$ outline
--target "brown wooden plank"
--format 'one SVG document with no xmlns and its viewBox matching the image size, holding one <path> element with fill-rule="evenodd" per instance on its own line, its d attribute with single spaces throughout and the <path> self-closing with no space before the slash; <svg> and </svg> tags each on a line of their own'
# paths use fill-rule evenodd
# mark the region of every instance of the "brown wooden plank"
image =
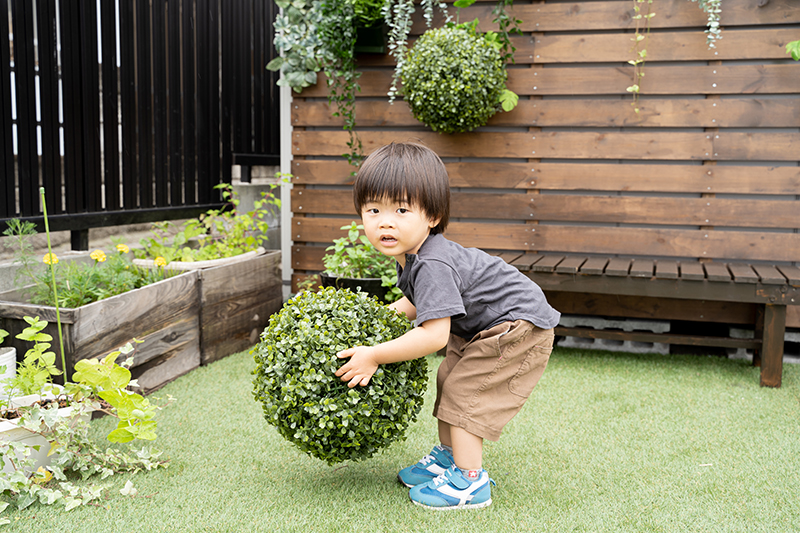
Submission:
<svg viewBox="0 0 800 533">
<path fill-rule="evenodd" d="M 291 248 L 292 255 L 291 260 L 292 268 L 296 270 L 322 270 L 323 258 L 327 252 L 325 246 L 314 246 L 296 245 Z"/>
<path fill-rule="evenodd" d="M 718 263 L 704 263 L 703 265 L 706 272 L 706 278 L 710 281 L 724 281 L 722 282 L 732 281 L 732 277 L 725 264 Z"/>
<path fill-rule="evenodd" d="M 702 264 L 698 262 L 687 262 L 683 261 L 679 263 L 680 265 L 680 279 L 689 280 L 701 280 L 705 279 L 705 271 Z"/>
<path fill-rule="evenodd" d="M 560 262 L 564 260 L 564 256 L 556 255 L 547 255 L 533 265 L 531 270 L 535 272 L 554 272 L 556 267 Z"/>
<path fill-rule="evenodd" d="M 800 68 L 790 64 L 755 65 L 691 66 L 665 66 L 648 64 L 646 70 L 646 80 L 641 89 L 642 95 L 707 94 L 790 94 L 795 92 L 800 79 Z M 625 95 L 632 79 L 633 68 L 598 67 L 576 68 L 544 68 L 514 69 L 510 71 L 507 88 L 520 95 L 562 95 L 567 96 L 613 94 Z M 370 93 L 375 92 L 385 83 L 375 77 L 375 87 L 370 87 Z"/>
<path fill-rule="evenodd" d="M 776 267 L 787 279 L 789 283 L 794 286 L 800 286 L 800 268 L 795 266 L 785 265 L 780 265 Z"/>
<path fill-rule="evenodd" d="M 800 225 L 800 201 L 783 201 L 775 200 L 703 198 L 623 196 L 593 196 L 542 194 L 535 197 L 535 215 L 537 220 L 645 224 L 649 224 L 745 227 L 794 228 Z"/>
<path fill-rule="evenodd" d="M 787 280 L 775 266 L 769 265 L 751 265 L 760 279 L 761 283 L 768 284 L 782 285 L 787 283 Z"/>
<path fill-rule="evenodd" d="M 706 44 L 706 34 L 702 32 L 658 32 L 649 34 L 647 46 L 647 63 L 659 61 L 693 61 L 767 59 L 785 59 L 785 43 L 796 39 L 796 28 L 765 28 L 763 29 L 724 31 L 724 46 L 709 48 Z M 582 34 L 561 34 L 537 35 L 533 46 L 523 41 L 517 48 L 515 58 L 518 63 L 574 63 L 578 56 L 582 63 L 609 62 L 626 62 L 630 59 L 631 33 Z"/>
<path fill-rule="evenodd" d="M 531 195 L 516 193 L 507 194 L 483 192 L 479 193 L 452 192 L 451 196 L 450 213 L 452 217 L 474 218 L 507 220 L 511 219 L 522 220 L 529 220 L 533 216 L 534 210 Z M 291 208 L 294 213 L 328 214 L 347 215 L 358 218 L 353 202 L 352 192 L 348 190 L 310 189 L 292 190 Z"/>
<path fill-rule="evenodd" d="M 737 64 L 717 66 L 688 65 L 680 66 L 648 64 L 646 71 L 646 84 L 642 85 L 642 95 L 686 95 L 725 94 L 738 95 L 761 94 L 794 94 L 800 79 L 800 68 L 792 64 Z M 547 68 L 510 69 L 506 87 L 521 96 L 544 95 L 580 96 L 585 95 L 607 95 L 611 94 L 627 96 L 633 73 L 633 66 L 616 67 L 602 66 L 577 68 L 548 66 Z M 361 97 L 384 97 L 390 86 L 392 73 L 390 69 L 364 71 L 359 80 Z M 321 74 L 316 84 L 303 90 L 302 97 L 327 97 L 327 78 Z"/>
<path fill-rule="evenodd" d="M 655 269 L 654 261 L 650 260 L 641 259 L 637 259 L 633 261 L 630 270 L 629 275 L 633 277 L 648 278 L 652 278 L 654 275 L 654 267 Z"/>
<path fill-rule="evenodd" d="M 488 126 L 530 126 L 667 127 L 793 127 L 800 122 L 800 103 L 795 99 L 780 100 L 744 97 L 737 99 L 716 100 L 708 99 L 686 99 L 676 98 L 640 101 L 639 114 L 631 113 L 629 100 L 586 99 L 554 100 L 521 100 L 512 112 L 497 113 L 488 121 Z M 356 105 L 357 124 L 361 127 L 411 127 L 420 125 L 404 101 L 397 101 L 391 106 L 383 100 L 364 100 L 358 99 Z M 340 127 L 343 123 L 342 117 L 334 116 L 326 101 L 309 101 L 292 107 L 292 123 L 296 126 L 313 126 Z"/>
<path fill-rule="evenodd" d="M 546 294 L 549 303 L 563 314 L 591 315 L 669 320 L 688 320 L 693 321 L 751 325 L 755 322 L 755 304 L 693 300 L 682 300 L 674 298 L 654 298 L 638 296 L 613 295 L 567 292 L 548 290 Z"/>
<path fill-rule="evenodd" d="M 527 272 L 531 270 L 534 264 L 541 260 L 546 256 L 534 253 L 527 252 L 518 258 L 510 262 L 510 264 L 518 269 L 523 272 Z"/>
<path fill-rule="evenodd" d="M 580 273 L 587 275 L 599 275 L 604 272 L 605 268 L 609 261 L 609 258 L 605 257 L 590 257 L 580 268 Z"/>
<path fill-rule="evenodd" d="M 635 14 L 633 7 L 629 3 L 616 1 L 576 1 L 560 3 L 514 4 L 508 13 L 521 20 L 520 27 L 525 32 L 573 31 L 577 28 L 592 30 L 634 29 L 636 21 L 632 18 Z M 792 0 L 774 0 L 762 3 L 745 0 L 726 0 L 723 8 L 722 25 L 727 29 L 737 26 L 792 24 L 799 23 L 796 5 Z M 696 27 L 702 34 L 707 23 L 706 16 L 695 4 L 686 5 L 684 0 L 660 0 L 656 8 L 657 16 L 651 20 L 651 29 Z M 491 23 L 493 3 L 478 2 L 472 6 L 460 10 L 461 21 L 479 19 L 481 31 L 497 31 L 497 26 Z M 420 9 L 416 9 L 413 20 L 412 34 L 421 34 L 426 28 Z M 445 19 L 436 11 L 433 26 L 441 26 Z M 455 10 L 452 5 L 448 8 L 452 16 Z"/>
<path fill-rule="evenodd" d="M 536 143 L 532 136 L 526 133 L 510 132 L 496 133 L 473 133 L 442 135 L 428 131 L 375 131 L 362 136 L 364 152 L 368 154 L 377 148 L 393 142 L 405 142 L 412 141 L 421 143 L 432 149 L 441 157 L 460 157 L 467 152 L 473 157 L 488 157 L 501 158 L 506 157 L 527 158 L 535 151 Z M 293 155 L 339 156 L 346 150 L 349 134 L 343 131 L 295 131 L 292 137 L 292 151 Z"/>
<path fill-rule="evenodd" d="M 608 264 L 605 269 L 605 274 L 608 276 L 623 277 L 627 277 L 630 270 L 632 260 L 628 259 L 615 257 L 610 259 Z"/>
<path fill-rule="evenodd" d="M 656 278 L 667 279 L 678 279 L 678 261 L 659 260 L 656 261 L 655 270 L 656 268 L 655 274 Z"/>
<path fill-rule="evenodd" d="M 800 188 L 800 168 L 784 166 L 730 166 L 668 165 L 650 164 L 636 165 L 592 162 L 588 164 L 580 162 L 563 163 L 539 163 L 533 165 L 533 185 L 540 189 L 565 190 L 586 190 L 694 193 L 769 194 L 781 194 L 794 195 Z"/>
<path fill-rule="evenodd" d="M 751 284 L 758 283 L 759 278 L 753 270 L 751 266 L 747 264 L 737 263 L 732 263 L 727 266 L 736 283 L 749 283 Z"/>
<path fill-rule="evenodd" d="M 573 274 L 577 273 L 583 263 L 586 262 L 587 258 L 582 256 L 568 256 L 561 262 L 560 262 L 556 268 L 556 272 L 560 273 L 564 273 Z"/>
<path fill-rule="evenodd" d="M 761 133 L 757 135 L 732 133 L 722 135 L 712 140 L 710 135 L 700 132 L 572 132 L 550 132 L 531 134 L 512 132 L 476 132 L 444 136 L 427 132 L 375 131 L 362 139 L 366 153 L 386 144 L 414 138 L 431 148 L 442 157 L 459 157 L 466 153 L 474 157 L 519 158 L 528 157 L 570 159 L 709 160 L 754 159 L 759 151 L 763 154 L 757 157 L 769 160 L 789 160 L 800 148 L 800 133 Z M 292 147 L 294 155 L 319 156 L 337 156 L 341 154 L 349 138 L 347 132 L 311 131 L 296 131 L 293 135 Z"/>
<path fill-rule="evenodd" d="M 494 254 L 497 257 L 510 264 L 515 260 L 521 257 L 524 254 L 521 252 L 517 252 L 511 251 L 513 252 L 501 252 Z"/>
<path fill-rule="evenodd" d="M 800 188 L 800 168 L 787 166 L 720 166 L 641 164 L 619 164 L 615 162 L 586 162 L 577 161 L 568 163 L 460 162 L 445 162 L 452 187 L 477 188 L 535 188 L 543 190 L 581 190 L 691 193 L 710 193 L 794 195 Z M 351 165 L 344 161 L 318 160 L 297 160 L 292 162 L 293 184 L 320 184 L 343 185 L 352 184 Z"/>
<path fill-rule="evenodd" d="M 786 306 L 766 304 L 764 309 L 763 342 L 760 352 L 761 370 L 760 382 L 761 386 L 780 387 L 782 379 L 782 370 L 786 316 Z"/>
<path fill-rule="evenodd" d="M 525 225 L 497 223 L 451 222 L 445 235 L 450 239 L 468 247 L 476 247 L 485 249 L 522 251 L 531 249 L 531 234 Z M 346 235 L 345 231 L 338 229 L 349 220 L 339 218 L 307 217 L 293 217 L 291 224 L 291 239 L 298 243 L 321 243 L 327 246 L 335 239 Z"/>
<path fill-rule="evenodd" d="M 796 250 L 800 249 L 800 234 L 787 232 L 727 231 L 640 228 L 630 227 L 602 227 L 543 225 L 538 225 L 532 237 L 532 249 L 544 252 L 555 252 L 567 254 L 609 254 L 660 257 L 721 259 L 748 261 L 752 260 L 788 262 L 798 259 Z"/>
</svg>

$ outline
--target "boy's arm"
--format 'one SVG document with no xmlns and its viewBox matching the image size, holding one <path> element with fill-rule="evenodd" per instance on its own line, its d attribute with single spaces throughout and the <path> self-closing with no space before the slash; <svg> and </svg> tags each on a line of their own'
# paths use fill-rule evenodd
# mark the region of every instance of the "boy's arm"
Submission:
<svg viewBox="0 0 800 533">
<path fill-rule="evenodd" d="M 450 317 L 446 317 L 427 321 L 396 339 L 371 347 L 360 346 L 341 351 L 336 355 L 340 358 L 349 358 L 351 359 L 336 371 L 335 375 L 348 382 L 350 389 L 357 385 L 366 386 L 380 364 L 384 364 L 415 359 L 437 351 L 446 345 L 449 339 L 450 331 Z"/>
<path fill-rule="evenodd" d="M 399 313 L 404 313 L 409 320 L 415 320 L 416 316 L 416 309 L 414 305 L 409 301 L 407 297 L 403 296 L 402 298 L 388 305 L 388 307 L 394 310 Z"/>
</svg>

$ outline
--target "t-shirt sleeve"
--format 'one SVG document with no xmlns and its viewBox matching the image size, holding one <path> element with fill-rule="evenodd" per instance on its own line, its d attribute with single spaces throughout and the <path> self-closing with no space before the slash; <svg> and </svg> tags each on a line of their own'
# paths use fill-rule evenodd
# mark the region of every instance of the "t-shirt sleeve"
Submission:
<svg viewBox="0 0 800 533">
<path fill-rule="evenodd" d="M 463 318 L 467 313 L 461 296 L 461 280 L 456 272 L 449 266 L 441 261 L 433 260 L 427 260 L 418 263 L 414 278 L 414 297 L 417 314 L 417 325 L 421 325 L 426 321 L 440 318 L 451 317 L 455 319 Z"/>
</svg>

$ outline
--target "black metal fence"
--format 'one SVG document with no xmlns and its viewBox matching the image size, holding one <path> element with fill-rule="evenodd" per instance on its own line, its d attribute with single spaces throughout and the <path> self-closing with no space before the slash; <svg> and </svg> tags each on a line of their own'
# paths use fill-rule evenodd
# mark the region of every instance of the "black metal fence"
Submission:
<svg viewBox="0 0 800 533">
<path fill-rule="evenodd" d="M 0 228 L 8 218 L 19 217 L 39 223 L 43 220 L 38 188 L 43 186 L 52 230 L 85 230 L 94 227 L 189 217 L 221 204 L 215 184 L 231 181 L 231 164 L 279 164 L 279 102 L 275 75 L 263 68 L 274 56 L 272 24 L 277 8 L 270 0 L 29 0 L 0 0 L 0 27 L 9 34 L 0 36 L 0 119 Z"/>
</svg>

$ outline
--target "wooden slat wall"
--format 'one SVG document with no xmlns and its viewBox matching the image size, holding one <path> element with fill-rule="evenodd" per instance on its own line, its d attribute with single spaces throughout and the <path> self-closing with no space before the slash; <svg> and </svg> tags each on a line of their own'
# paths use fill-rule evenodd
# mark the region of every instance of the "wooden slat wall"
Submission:
<svg viewBox="0 0 800 533">
<path fill-rule="evenodd" d="M 418 141 L 434 149 L 446 162 L 453 189 L 452 220 L 447 237 L 494 252 L 564 253 L 675 258 L 684 261 L 775 261 L 797 265 L 800 255 L 800 66 L 785 54 L 785 44 L 800 37 L 800 9 L 795 0 L 727 0 L 723 3 L 722 36 L 714 50 L 706 47 L 705 14 L 690 0 L 658 0 L 655 4 L 639 113 L 634 113 L 627 87 L 632 84 L 633 1 L 517 2 L 514 9 L 525 35 L 516 38 L 516 64 L 509 67 L 509 87 L 520 95 L 520 105 L 510 113 L 498 113 L 486 126 L 468 134 L 438 135 L 415 120 L 402 99 L 390 106 L 386 99 L 393 63 L 388 55 L 359 56 L 362 75 L 356 115 L 365 154 L 391 141 Z M 338 228 L 356 218 L 351 196 L 352 170 L 342 158 L 348 137 L 326 104 L 326 82 L 321 75 L 318 84 L 295 96 L 292 106 L 293 194 L 292 248 L 293 282 L 320 270 L 325 245 L 344 233 Z M 481 2 L 461 12 L 461 21 L 481 17 L 483 29 L 491 29 L 491 2 Z M 418 16 L 412 33 L 417 36 L 426 29 Z"/>
</svg>

